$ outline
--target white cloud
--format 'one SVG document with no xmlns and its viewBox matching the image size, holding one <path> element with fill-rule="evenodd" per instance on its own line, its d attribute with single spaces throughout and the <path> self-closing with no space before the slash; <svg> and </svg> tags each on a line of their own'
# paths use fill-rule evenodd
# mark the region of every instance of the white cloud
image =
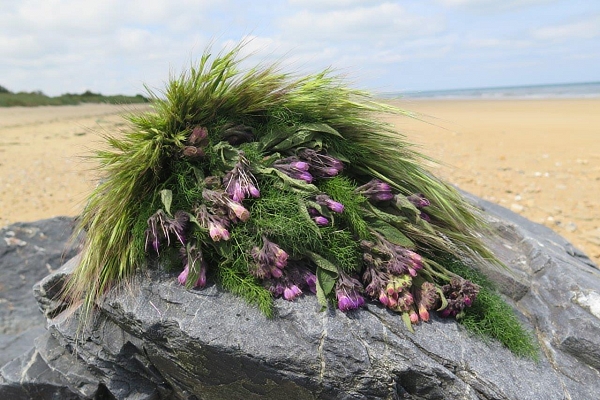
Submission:
<svg viewBox="0 0 600 400">
<path fill-rule="evenodd" d="M 309 8 L 313 10 L 318 9 L 324 9 L 345 8 L 350 6 L 367 5 L 373 5 L 383 2 L 380 0 L 288 0 L 288 3 L 292 5 L 297 6 L 304 8 Z"/>
<path fill-rule="evenodd" d="M 478 37 L 468 39 L 466 43 L 469 47 L 477 48 L 500 49 L 520 49 L 529 47 L 533 45 L 533 42 L 529 40 L 519 39 L 508 39 L 490 38 Z"/>
<path fill-rule="evenodd" d="M 283 32 L 288 36 L 324 40 L 340 40 L 344 41 L 357 40 L 375 44 L 379 41 L 399 40 L 412 37 L 423 36 L 443 31 L 443 22 L 440 18 L 410 14 L 402 7 L 395 3 L 387 2 L 370 7 L 356 7 L 323 12 L 316 12 L 304 10 L 290 17 L 283 18 L 279 24 Z"/>
<path fill-rule="evenodd" d="M 436 0 L 436 2 L 449 7 L 454 7 L 476 11 L 498 11 L 521 8 L 536 5 L 547 4 L 559 1 L 560 0 Z"/>
<path fill-rule="evenodd" d="M 531 32 L 532 36 L 537 39 L 562 42 L 577 39 L 591 39 L 600 37 L 600 15 L 596 15 L 582 20 L 549 26 L 536 29 Z"/>
</svg>

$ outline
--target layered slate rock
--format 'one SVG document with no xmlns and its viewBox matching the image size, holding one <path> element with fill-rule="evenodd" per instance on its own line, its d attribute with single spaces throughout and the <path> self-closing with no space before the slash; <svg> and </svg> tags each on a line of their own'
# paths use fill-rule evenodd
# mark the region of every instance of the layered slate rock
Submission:
<svg viewBox="0 0 600 400">
<path fill-rule="evenodd" d="M 596 398 L 600 390 L 600 272 L 586 257 L 553 232 L 500 207 L 478 200 L 499 235 L 488 242 L 496 253 L 510 268 L 510 272 L 487 269 L 487 273 L 496 281 L 527 327 L 534 331 L 541 345 L 540 362 L 517 358 L 501 345 L 476 339 L 452 320 L 437 319 L 417 326 L 415 335 L 408 332 L 398 316 L 373 303 L 355 312 L 344 313 L 331 309 L 321 313 L 314 296 L 304 296 L 293 302 L 276 300 L 276 318 L 268 320 L 256 309 L 214 285 L 200 291 L 185 290 L 176 282 L 176 275 L 164 273 L 155 268 L 139 274 L 132 283 L 110 293 L 100 303 L 86 332 L 77 336 L 77 310 L 65 310 L 53 297 L 54 291 L 77 262 L 76 258 L 36 286 L 36 295 L 48 319 L 48 332 L 36 339 L 35 347 L 28 353 L 6 365 L 0 372 L 0 398 L 228 399 L 236 398 L 303 399 L 371 399 L 375 398 L 454 399 L 515 399 Z"/>
<path fill-rule="evenodd" d="M 21 355 L 33 346 L 33 340 L 45 332 L 46 320 L 38 310 L 37 302 L 32 295 L 32 288 L 35 283 L 57 269 L 76 254 L 75 248 L 67 245 L 73 229 L 73 219 L 66 217 L 55 218 L 28 223 L 17 223 L 0 229 L 0 366 Z"/>
</svg>

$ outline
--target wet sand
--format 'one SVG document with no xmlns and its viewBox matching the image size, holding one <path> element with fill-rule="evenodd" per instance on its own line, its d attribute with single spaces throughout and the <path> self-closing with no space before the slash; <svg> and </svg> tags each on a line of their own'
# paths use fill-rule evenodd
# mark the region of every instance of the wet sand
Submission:
<svg viewBox="0 0 600 400">
<path fill-rule="evenodd" d="M 443 162 L 430 167 L 435 174 L 471 193 L 504 206 L 534 221 L 548 226 L 564 236 L 600 264 L 600 99 L 561 100 L 398 100 L 391 103 L 419 114 L 421 120 L 394 116 L 382 117 L 408 136 L 409 140 L 421 146 L 422 152 Z M 0 226 L 20 221 L 31 221 L 59 215 L 78 215 L 96 180 L 95 164 L 83 158 L 103 145 L 102 133 L 115 133 L 127 126 L 121 114 L 146 106 L 79 105 L 72 106 L 0 109 Z"/>
</svg>

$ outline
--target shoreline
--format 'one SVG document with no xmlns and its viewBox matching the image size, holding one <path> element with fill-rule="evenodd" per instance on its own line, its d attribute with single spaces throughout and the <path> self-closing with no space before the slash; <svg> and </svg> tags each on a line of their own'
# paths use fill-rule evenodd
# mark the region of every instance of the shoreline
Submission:
<svg viewBox="0 0 600 400">
<path fill-rule="evenodd" d="M 420 99 L 382 100 L 415 113 L 419 119 L 393 115 L 383 115 L 381 119 L 394 125 L 421 152 L 441 162 L 427 166 L 435 175 L 472 194 L 510 209 L 535 222 L 544 224 L 563 236 L 588 255 L 596 264 L 600 264 L 600 212 L 596 208 L 600 192 L 600 99 L 462 99 Z M 84 158 L 105 145 L 102 134 L 116 134 L 128 125 L 121 114 L 141 110 L 149 110 L 148 105 L 89 105 L 0 108 L 0 227 L 16 222 L 32 221 L 60 215 L 75 216 L 80 212 L 97 178 L 94 162 Z"/>
</svg>

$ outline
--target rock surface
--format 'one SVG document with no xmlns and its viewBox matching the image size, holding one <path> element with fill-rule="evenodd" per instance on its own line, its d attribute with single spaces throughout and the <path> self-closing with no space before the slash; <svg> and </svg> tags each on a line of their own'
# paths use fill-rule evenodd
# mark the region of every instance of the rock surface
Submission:
<svg viewBox="0 0 600 400">
<path fill-rule="evenodd" d="M 30 349 L 35 338 L 45 332 L 46 320 L 39 311 L 37 303 L 32 294 L 32 288 L 35 283 L 57 269 L 75 255 L 75 249 L 66 245 L 72 233 L 72 218 L 57 217 L 31 223 L 17 223 L 0 229 L 0 366 Z"/>
<path fill-rule="evenodd" d="M 429 323 L 418 325 L 415 335 L 408 332 L 398 316 L 372 303 L 360 311 L 347 313 L 331 310 L 319 312 L 314 296 L 305 296 L 294 302 L 276 301 L 277 317 L 269 321 L 256 309 L 214 286 L 198 291 L 183 290 L 176 282 L 175 276 L 151 270 L 136 277 L 134 284 L 108 294 L 99 306 L 89 330 L 77 337 L 77 311 L 63 310 L 53 298 L 57 285 L 76 263 L 76 258 L 35 286 L 36 295 L 48 319 L 48 332 L 38 337 L 29 352 L 5 365 L 0 371 L 0 399 L 75 399 L 313 399 L 596 399 L 600 390 L 600 272 L 586 257 L 549 229 L 531 222 L 505 209 L 480 200 L 475 200 L 484 208 L 499 236 L 488 243 L 513 272 L 489 271 L 527 326 L 536 333 L 542 348 L 539 362 L 518 358 L 497 343 L 485 343 L 471 336 L 454 322 L 435 318 Z"/>
</svg>

